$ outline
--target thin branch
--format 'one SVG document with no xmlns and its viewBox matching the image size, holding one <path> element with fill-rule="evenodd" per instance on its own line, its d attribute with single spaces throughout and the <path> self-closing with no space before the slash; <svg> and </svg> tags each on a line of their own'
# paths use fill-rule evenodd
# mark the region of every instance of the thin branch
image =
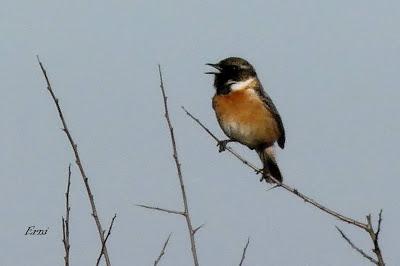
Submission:
<svg viewBox="0 0 400 266">
<path fill-rule="evenodd" d="M 385 265 L 380 247 L 379 248 L 378 238 L 381 226 L 382 218 L 382 209 L 379 215 L 378 228 L 376 232 L 374 230 L 372 224 L 370 215 L 367 216 L 367 223 L 361 222 L 341 214 L 321 204 L 315 200 L 298 191 L 297 189 L 283 183 L 279 181 L 272 176 L 270 176 L 277 186 L 283 188 L 287 191 L 304 200 L 304 202 L 308 203 L 314 206 L 324 212 L 346 223 L 351 224 L 369 233 L 370 237 L 373 242 L 374 246 L 373 252 L 377 255 L 377 266 L 383 266 Z M 206 127 L 199 119 L 194 116 L 186 109 L 182 105 L 182 108 L 190 118 L 191 118 L 203 128 L 218 144 L 221 140 Z M 225 148 L 243 163 L 252 169 L 258 174 L 262 172 L 258 168 L 250 163 L 230 147 Z"/>
<path fill-rule="evenodd" d="M 245 259 L 246 254 L 248 246 L 249 246 L 250 237 L 248 237 L 247 241 L 243 250 L 243 251 L 240 263 L 239 262 L 239 266 L 242 266 Z"/>
<path fill-rule="evenodd" d="M 166 248 L 170 239 L 171 235 L 171 232 L 168 237 L 164 243 L 164 244 L 160 253 L 156 260 L 154 262 L 154 266 L 157 266 L 163 256 L 164 256 Z"/>
<path fill-rule="evenodd" d="M 92 215 L 95 221 L 99 236 L 102 244 L 104 242 L 104 238 L 102 226 L 99 218 L 97 210 L 95 205 L 94 198 L 89 185 L 88 178 L 83 167 L 78 150 L 77 144 L 75 143 L 69 130 L 59 103 L 59 99 L 55 95 L 46 71 L 43 65 L 38 56 L 37 57 L 38 62 L 47 84 L 47 89 L 51 96 L 56 106 L 58 113 L 60 119 L 63 126 L 62 130 L 64 131 L 68 139 L 73 151 L 75 157 L 75 161 L 78 167 L 84 183 L 92 210 Z M 107 266 L 111 265 L 106 245 L 104 248 L 104 254 Z"/>
<path fill-rule="evenodd" d="M 158 65 L 161 92 L 163 97 L 165 115 L 164 115 L 168 125 L 172 145 L 173 153 L 173 157 L 176 165 L 177 173 L 179 179 L 182 197 L 183 204 L 184 206 L 184 210 L 183 214 L 185 218 L 188 230 L 193 260 L 195 266 L 199 265 L 197 254 L 194 232 L 189 211 L 188 203 L 181 169 L 181 165 L 178 157 L 178 153 L 176 143 L 173 126 L 170 120 L 167 101 L 167 98 L 163 82 L 163 79 L 160 65 Z"/>
<path fill-rule="evenodd" d="M 109 227 L 108 232 L 105 238 L 101 248 L 100 253 L 97 260 L 96 265 L 97 266 L 99 265 L 101 258 L 104 253 L 105 246 L 108 239 L 111 233 L 112 228 L 114 223 L 115 218 L 116 220 L 116 215 L 115 213 L 112 219 Z"/>
<path fill-rule="evenodd" d="M 305 202 L 313 205 L 319 209 L 333 216 L 342 221 L 356 226 L 365 230 L 367 229 L 368 225 L 366 224 L 345 216 L 339 213 L 324 206 L 313 199 L 307 196 L 300 192 L 296 189 L 291 187 L 290 186 L 280 182 L 271 176 L 271 177 L 276 184 L 281 187 L 304 200 Z M 251 168 L 258 173 L 261 171 L 258 168 L 250 163 L 246 160 L 230 147 L 225 148 L 243 163 Z M 218 142 L 220 141 L 204 124 L 200 122 L 200 120 L 195 117 L 186 109 L 182 107 L 186 114 L 199 124 L 206 132 Z"/>
<path fill-rule="evenodd" d="M 203 228 L 203 227 L 205 224 L 204 223 L 194 229 L 193 232 L 193 234 L 196 234 L 199 229 Z"/>
<path fill-rule="evenodd" d="M 368 227 L 366 230 L 369 234 L 371 239 L 373 242 L 374 248 L 371 250 L 376 254 L 378 261 L 376 265 L 381 266 L 385 266 L 385 261 L 384 263 L 383 257 L 379 244 L 378 240 L 379 238 L 379 234 L 381 229 L 382 217 L 382 209 L 381 209 L 379 214 L 377 230 L 376 232 L 374 231 L 371 219 L 371 215 L 367 215 L 366 217 L 368 225 Z"/>
<path fill-rule="evenodd" d="M 344 233 L 339 227 L 335 226 L 337 230 L 338 230 L 341 235 L 351 247 L 359 253 L 365 258 L 369 260 L 371 262 L 375 264 L 378 264 L 378 261 L 377 261 L 367 254 L 361 249 L 356 246 Z"/>
<path fill-rule="evenodd" d="M 379 232 L 380 234 L 382 219 L 382 215 L 383 209 L 381 209 L 379 213 L 378 223 L 378 227 L 376 233 L 378 239 Z"/>
<path fill-rule="evenodd" d="M 62 219 L 62 223 L 63 239 L 62 241 L 64 246 L 65 252 L 64 260 L 65 262 L 65 266 L 69 266 L 69 252 L 70 248 L 69 235 L 69 222 L 70 212 L 69 197 L 70 187 L 71 181 L 70 183 L 71 175 L 71 164 L 69 164 L 68 169 L 67 190 L 66 188 L 65 199 L 66 199 L 65 206 L 66 211 L 65 212 L 65 220 L 63 216 Z"/>
<path fill-rule="evenodd" d="M 177 211 L 163 208 L 156 207 L 145 205 L 140 204 L 136 204 L 136 206 L 144 208 L 149 209 L 160 211 L 173 214 L 181 215 L 185 215 L 185 213 L 181 211 Z"/>
</svg>

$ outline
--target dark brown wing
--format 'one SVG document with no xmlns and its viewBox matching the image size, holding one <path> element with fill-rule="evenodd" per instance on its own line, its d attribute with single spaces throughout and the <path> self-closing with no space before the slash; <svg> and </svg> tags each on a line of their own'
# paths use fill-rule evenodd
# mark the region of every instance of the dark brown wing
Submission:
<svg viewBox="0 0 400 266">
<path fill-rule="evenodd" d="M 263 101 L 268 109 L 272 112 L 276 120 L 281 134 L 278 140 L 277 140 L 279 147 L 281 147 L 283 150 L 285 143 L 285 131 L 282 120 L 278 111 L 272 100 L 262 87 L 260 87 L 260 89 L 258 92 Z"/>
</svg>

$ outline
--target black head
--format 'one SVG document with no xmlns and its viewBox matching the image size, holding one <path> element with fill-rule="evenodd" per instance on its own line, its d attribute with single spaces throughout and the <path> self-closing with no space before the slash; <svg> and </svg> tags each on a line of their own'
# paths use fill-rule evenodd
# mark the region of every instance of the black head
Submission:
<svg viewBox="0 0 400 266">
<path fill-rule="evenodd" d="M 228 93 L 232 84 L 239 82 L 248 80 L 248 79 L 256 77 L 257 75 L 253 66 L 249 62 L 244 59 L 237 57 L 230 57 L 220 61 L 219 63 L 214 64 L 208 63 L 207 65 L 214 67 L 217 71 L 210 72 L 206 72 L 206 74 L 214 74 L 215 76 L 214 86 L 216 87 L 217 91 L 224 93 Z"/>
</svg>

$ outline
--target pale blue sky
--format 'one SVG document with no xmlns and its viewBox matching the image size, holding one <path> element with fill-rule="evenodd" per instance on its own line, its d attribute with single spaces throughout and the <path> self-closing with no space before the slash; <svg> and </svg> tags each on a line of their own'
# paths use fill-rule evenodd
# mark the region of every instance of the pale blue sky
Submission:
<svg viewBox="0 0 400 266">
<path fill-rule="evenodd" d="M 203 74 L 208 68 L 203 64 L 231 56 L 244 57 L 254 64 L 262 81 L 281 113 L 287 133 L 286 149 L 278 153 L 279 163 L 287 183 L 333 208 L 358 219 L 384 208 L 381 243 L 387 264 L 394 265 L 400 258 L 398 251 L 400 210 L 399 187 L 400 166 L 398 157 L 400 128 L 399 122 L 400 5 L 397 1 L 73 1 L 0 1 L 0 77 L 1 83 L 0 128 L 1 132 L 0 209 L 1 222 L 0 265 L 62 265 L 61 217 L 64 213 L 64 195 L 67 165 L 73 158 L 35 58 L 39 54 L 47 69 L 81 153 L 103 223 L 107 225 L 116 211 L 118 215 L 109 243 L 109 252 L 113 265 L 151 265 L 168 233 L 173 232 L 162 266 L 186 266 L 192 263 L 185 224 L 181 218 L 136 208 L 135 203 L 154 204 L 168 208 L 177 208 L 181 204 L 178 184 L 163 114 L 157 69 L 157 63 L 162 64 L 194 225 L 206 224 L 197 236 L 200 265 L 238 265 L 245 240 L 251 236 L 245 265 L 302 265 L 306 266 L 367 265 L 366 261 L 347 246 L 333 227 L 338 224 L 362 248 L 369 251 L 371 244 L 364 233 L 331 218 L 280 189 L 266 192 L 266 185 L 258 183 L 258 177 L 227 153 L 219 154 L 212 140 L 184 115 L 179 106 L 184 105 L 222 137 L 211 107 L 212 77 Z M 74 166 L 71 189 L 71 265 L 94 265 L 99 250 L 98 238 L 80 176 Z M 50 228 L 45 237 L 28 237 L 23 234 L 30 225 Z M 254 163 L 259 163 L 255 153 L 237 144 L 232 145 Z"/>
</svg>

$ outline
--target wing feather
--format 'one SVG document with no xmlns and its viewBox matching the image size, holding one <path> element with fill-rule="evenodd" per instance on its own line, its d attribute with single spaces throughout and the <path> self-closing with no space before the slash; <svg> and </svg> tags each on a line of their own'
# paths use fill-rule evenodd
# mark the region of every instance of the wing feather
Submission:
<svg viewBox="0 0 400 266">
<path fill-rule="evenodd" d="M 263 101 L 268 109 L 272 112 L 276 120 L 281 134 L 278 140 L 277 140 L 279 147 L 284 148 L 285 144 L 286 137 L 285 136 L 285 131 L 281 117 L 277 109 L 272 100 L 262 87 L 260 87 L 260 89 L 258 92 Z"/>
</svg>

